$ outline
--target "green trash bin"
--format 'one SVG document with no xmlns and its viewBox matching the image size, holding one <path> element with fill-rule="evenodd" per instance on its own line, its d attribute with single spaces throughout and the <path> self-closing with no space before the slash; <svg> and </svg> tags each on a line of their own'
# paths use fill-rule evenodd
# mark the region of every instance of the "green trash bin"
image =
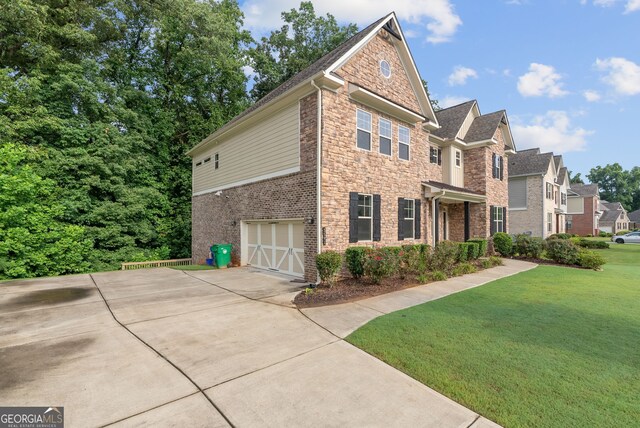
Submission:
<svg viewBox="0 0 640 428">
<path fill-rule="evenodd" d="M 232 245 L 230 244 L 214 244 L 211 248 L 211 252 L 215 261 L 217 268 L 225 268 L 229 265 L 231 261 L 231 257 Z"/>
</svg>

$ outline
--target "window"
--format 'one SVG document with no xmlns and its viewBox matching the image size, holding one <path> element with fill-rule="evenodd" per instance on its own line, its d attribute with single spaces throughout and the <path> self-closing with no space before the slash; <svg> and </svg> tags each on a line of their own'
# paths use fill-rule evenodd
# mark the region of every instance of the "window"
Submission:
<svg viewBox="0 0 640 428">
<path fill-rule="evenodd" d="M 565 193 L 561 193 L 561 205 L 566 205 L 567 203 L 567 194 Z"/>
<path fill-rule="evenodd" d="M 409 128 L 403 126 L 399 126 L 398 131 L 398 137 L 399 145 L 398 158 L 405 160 L 410 160 L 410 133 Z"/>
<path fill-rule="evenodd" d="M 386 78 L 390 78 L 391 74 L 391 67 L 389 63 L 385 60 L 381 60 L 380 63 L 380 71 L 382 75 Z"/>
<path fill-rule="evenodd" d="M 202 161 L 200 161 L 196 163 L 196 167 L 198 167 L 202 165 Z"/>
<path fill-rule="evenodd" d="M 525 177 L 523 178 L 513 178 L 509 179 L 508 186 L 509 205 L 509 209 L 527 209 L 527 178 Z"/>
<path fill-rule="evenodd" d="M 208 158 L 205 158 L 203 162 L 206 163 L 210 162 L 211 161 L 211 157 L 206 157 Z"/>
<path fill-rule="evenodd" d="M 550 183 L 546 183 L 546 198 L 552 200 L 553 200 L 553 185 Z"/>
<path fill-rule="evenodd" d="M 566 230 L 568 230 L 572 229 L 572 217 L 573 216 L 569 215 L 567 216 L 566 217 Z"/>
<path fill-rule="evenodd" d="M 359 194 L 358 197 L 358 236 L 357 234 L 358 241 L 372 241 L 372 225 L 373 201 L 372 195 Z"/>
<path fill-rule="evenodd" d="M 495 226 L 495 231 L 498 232 L 503 232 L 505 231 L 504 227 L 504 223 L 503 212 L 504 212 L 503 207 L 494 207 L 494 212 L 493 219 Z"/>
<path fill-rule="evenodd" d="M 548 232 L 552 232 L 553 228 L 553 214 L 551 213 L 547 213 L 547 230 Z"/>
<path fill-rule="evenodd" d="M 214 169 L 216 169 L 216 171 L 219 167 L 219 155 L 217 152 L 214 156 Z"/>
<path fill-rule="evenodd" d="M 462 152 L 458 150 L 456 150 L 455 153 L 455 161 L 456 167 L 461 167 L 462 159 Z"/>
<path fill-rule="evenodd" d="M 403 229 L 403 233 L 404 239 L 414 239 L 415 225 L 415 199 L 405 199 L 404 210 Z"/>
<path fill-rule="evenodd" d="M 434 147 L 430 147 L 430 163 L 441 165 L 442 151 L 440 148 Z"/>
<path fill-rule="evenodd" d="M 392 128 L 391 121 L 385 119 L 379 118 L 379 149 L 380 153 L 386 155 L 391 156 L 392 152 Z"/>
<path fill-rule="evenodd" d="M 494 153 L 493 155 L 492 170 L 493 174 L 493 178 L 503 180 L 503 157 L 498 155 Z"/>
<path fill-rule="evenodd" d="M 357 109 L 357 147 L 366 150 L 371 150 L 371 114 L 364 111 Z"/>
</svg>

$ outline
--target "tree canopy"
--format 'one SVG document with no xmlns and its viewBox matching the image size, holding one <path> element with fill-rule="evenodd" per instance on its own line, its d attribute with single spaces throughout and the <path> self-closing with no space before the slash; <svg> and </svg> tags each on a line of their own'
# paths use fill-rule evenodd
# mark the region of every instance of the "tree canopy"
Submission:
<svg viewBox="0 0 640 428">
<path fill-rule="evenodd" d="M 591 182 L 599 184 L 600 194 L 600 198 L 612 202 L 620 202 L 629 211 L 633 211 L 640 208 L 640 167 L 636 166 L 629 170 L 624 170 L 620 164 L 614 163 L 603 167 L 597 166 L 591 169 L 587 177 Z"/>
</svg>

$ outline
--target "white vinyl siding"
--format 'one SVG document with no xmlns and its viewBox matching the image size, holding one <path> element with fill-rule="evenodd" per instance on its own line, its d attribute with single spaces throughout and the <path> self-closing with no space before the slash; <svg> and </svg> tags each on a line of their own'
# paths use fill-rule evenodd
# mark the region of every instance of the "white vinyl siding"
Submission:
<svg viewBox="0 0 640 428">
<path fill-rule="evenodd" d="M 229 137 L 222 136 L 221 141 L 193 159 L 194 166 L 207 158 L 211 160 L 193 169 L 193 192 L 196 193 L 241 183 L 249 182 L 253 179 L 267 178 L 292 171 L 300 166 L 299 127 L 299 108 L 297 102 L 273 114 L 270 118 L 243 131 L 237 132 Z"/>
<path fill-rule="evenodd" d="M 527 209 L 527 181 L 526 177 L 524 178 L 514 178 L 509 180 L 509 209 Z"/>
</svg>

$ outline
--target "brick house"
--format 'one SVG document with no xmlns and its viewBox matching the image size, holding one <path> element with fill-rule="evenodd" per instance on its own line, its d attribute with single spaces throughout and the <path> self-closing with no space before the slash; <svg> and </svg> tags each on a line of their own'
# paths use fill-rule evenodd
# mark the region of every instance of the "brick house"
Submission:
<svg viewBox="0 0 640 428">
<path fill-rule="evenodd" d="M 447 239 L 460 241 L 507 230 L 507 193 L 508 163 L 504 157 L 516 152 L 505 111 L 482 115 L 475 101 L 434 112 L 394 13 L 377 21 L 287 81 L 196 146 L 188 153 L 193 158 L 192 249 L 193 262 L 202 263 L 214 241 L 234 244 L 233 256 L 242 263 L 316 280 L 315 254 L 328 250 L 343 251 L 351 245 L 378 246 L 436 242 Z"/>
<path fill-rule="evenodd" d="M 602 214 L 599 196 L 599 189 L 597 184 L 572 184 L 568 194 L 567 221 L 567 232 L 583 236 L 590 235 L 597 236 L 599 232 L 599 221 Z"/>
<path fill-rule="evenodd" d="M 556 233 L 565 233 L 567 225 L 568 193 L 571 187 L 567 168 L 564 166 L 562 156 L 551 153 L 541 153 L 539 148 L 520 151 L 509 158 L 509 200 L 510 232 L 514 234 L 527 234 L 544 238 Z"/>
<path fill-rule="evenodd" d="M 610 202 L 601 200 L 600 203 L 602 214 L 599 220 L 599 226 L 601 231 L 616 234 L 617 232 L 630 229 L 630 221 L 626 209 L 618 202 Z"/>
<path fill-rule="evenodd" d="M 640 209 L 639 209 L 632 212 L 628 213 L 628 217 L 630 222 L 629 226 L 630 230 L 634 230 L 640 228 Z"/>
</svg>

